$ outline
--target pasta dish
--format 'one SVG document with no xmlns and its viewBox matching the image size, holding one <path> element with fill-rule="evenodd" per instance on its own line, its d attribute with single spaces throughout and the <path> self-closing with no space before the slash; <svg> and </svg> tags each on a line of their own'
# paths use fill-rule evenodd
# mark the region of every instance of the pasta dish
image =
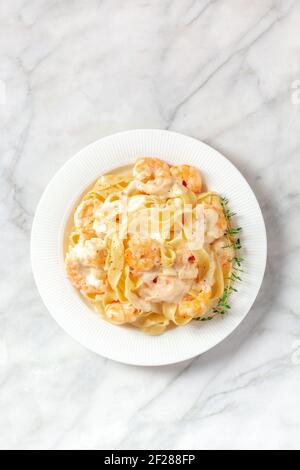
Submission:
<svg viewBox="0 0 300 470">
<path fill-rule="evenodd" d="M 231 223 L 233 214 L 228 208 L 228 201 L 217 194 L 205 190 L 201 175 L 196 168 L 186 165 L 171 166 L 158 158 L 143 157 L 138 159 L 130 171 L 108 174 L 100 177 L 89 191 L 83 196 L 74 213 L 74 224 L 71 232 L 65 257 L 66 273 L 74 286 L 102 318 L 116 325 L 130 324 L 152 335 L 163 333 L 169 327 L 188 324 L 192 320 L 210 320 L 217 315 L 222 315 L 227 311 L 229 294 L 235 290 L 234 284 L 238 277 L 241 259 L 237 254 L 240 247 L 238 235 L 240 228 L 234 228 Z"/>
</svg>

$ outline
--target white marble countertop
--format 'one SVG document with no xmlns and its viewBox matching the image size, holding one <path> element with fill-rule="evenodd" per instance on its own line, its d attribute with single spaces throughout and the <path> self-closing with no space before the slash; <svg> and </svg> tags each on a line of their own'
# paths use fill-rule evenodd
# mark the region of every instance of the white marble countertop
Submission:
<svg viewBox="0 0 300 470">
<path fill-rule="evenodd" d="M 1 202 L 0 211 L 2 251 L 0 297 L 0 448 L 18 449 L 113 448 L 181 449 L 300 448 L 300 330 L 299 253 L 300 109 L 300 41 L 300 2 L 287 0 L 94 0 L 85 1 L 12 0 L 0 3 L 0 108 Z M 221 151 L 243 172 L 257 195 L 265 217 L 269 245 L 267 273 L 259 297 L 247 318 L 229 338 L 209 353 L 188 362 L 162 368 L 141 368 L 122 365 L 99 357 L 85 349 L 65 334 L 48 314 L 39 296 L 32 277 L 29 254 L 30 229 L 35 208 L 48 181 L 65 161 L 85 145 L 107 134 L 131 128 L 165 128 L 185 133 L 204 141 Z"/>
</svg>

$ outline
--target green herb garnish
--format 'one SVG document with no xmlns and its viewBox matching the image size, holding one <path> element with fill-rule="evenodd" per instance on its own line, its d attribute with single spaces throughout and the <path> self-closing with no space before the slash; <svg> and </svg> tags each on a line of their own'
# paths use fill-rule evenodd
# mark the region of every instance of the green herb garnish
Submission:
<svg viewBox="0 0 300 470">
<path fill-rule="evenodd" d="M 239 274 L 244 271 L 241 268 L 243 259 L 236 254 L 233 258 L 229 260 L 232 264 L 232 271 L 230 275 L 227 279 L 227 284 L 224 290 L 223 294 L 219 299 L 217 305 L 213 308 L 212 313 L 215 315 L 224 315 L 231 307 L 229 304 L 229 298 L 232 292 L 238 292 L 235 286 L 235 283 L 242 280 Z M 225 233 L 228 240 L 228 243 L 222 248 L 233 248 L 237 252 L 242 248 L 241 244 L 240 239 L 235 237 L 241 232 L 242 228 L 240 227 L 235 227 L 231 225 L 231 220 L 235 213 L 229 210 L 228 207 L 229 200 L 224 197 L 220 197 L 220 201 L 223 209 L 224 215 L 228 223 L 228 228 Z M 201 321 L 207 321 L 213 319 L 213 315 L 205 318 L 198 317 L 194 320 Z"/>
</svg>

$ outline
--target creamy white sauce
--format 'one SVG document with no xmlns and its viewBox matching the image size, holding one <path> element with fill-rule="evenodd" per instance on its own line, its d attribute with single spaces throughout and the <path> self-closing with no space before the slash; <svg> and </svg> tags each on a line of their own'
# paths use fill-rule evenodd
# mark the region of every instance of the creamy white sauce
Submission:
<svg viewBox="0 0 300 470">
<path fill-rule="evenodd" d="M 139 277 L 142 282 L 147 284 L 148 283 L 152 283 L 154 279 L 158 277 L 160 273 L 158 271 L 154 271 L 154 270 L 152 271 L 144 272 L 140 273 Z"/>
<path fill-rule="evenodd" d="M 198 283 L 194 283 L 193 288 L 201 290 L 206 288 L 207 286 L 212 287 L 214 283 L 214 276 L 216 267 L 216 263 L 214 257 L 211 252 L 208 252 L 208 253 L 210 260 L 209 269 L 206 274 L 204 278 Z"/>
<path fill-rule="evenodd" d="M 167 195 L 168 191 L 169 191 L 172 184 L 172 179 L 170 178 L 158 178 L 155 180 L 145 183 L 138 181 L 136 181 L 136 188 L 141 192 L 145 192 L 146 194 L 161 195 Z"/>
<path fill-rule="evenodd" d="M 183 299 L 184 295 L 188 293 L 192 285 L 192 281 L 188 280 L 181 280 L 176 277 L 159 276 L 156 283 L 153 283 L 149 285 L 144 284 L 143 286 L 138 289 L 138 294 L 148 302 L 157 302 L 178 303 Z"/>
<path fill-rule="evenodd" d="M 109 225 L 108 223 L 103 222 L 103 220 L 95 220 L 93 226 L 93 228 L 98 236 L 103 236 L 104 233 L 106 235 L 108 231 Z"/>
<path fill-rule="evenodd" d="M 168 197 L 178 197 L 188 192 L 187 188 L 186 188 L 176 180 L 177 179 L 172 178 L 172 185 L 168 193 Z"/>
<path fill-rule="evenodd" d="M 103 281 L 100 279 L 99 278 L 99 271 L 96 269 L 91 268 L 86 276 L 86 283 L 91 286 L 96 288 L 97 289 L 103 289 L 104 285 Z"/>
<path fill-rule="evenodd" d="M 145 300 L 137 295 L 133 298 L 135 299 L 131 298 L 131 302 L 136 308 L 141 310 L 144 312 L 149 312 L 160 313 L 161 311 L 161 307 L 156 304 Z"/>
<path fill-rule="evenodd" d="M 181 279 L 192 279 L 192 280 L 197 278 L 199 270 L 198 271 L 197 263 L 190 263 L 188 262 L 187 264 L 177 269 L 178 278 Z"/>
<path fill-rule="evenodd" d="M 104 248 L 104 241 L 98 238 L 93 238 L 83 242 L 79 242 L 73 249 L 72 255 L 83 265 L 87 265 L 96 258 L 98 253 Z"/>
<path fill-rule="evenodd" d="M 194 279 L 198 277 L 199 270 L 196 259 L 191 250 L 183 249 L 177 250 L 177 259 L 176 266 L 177 275 L 179 279 Z"/>
<path fill-rule="evenodd" d="M 145 209 L 145 203 L 146 197 L 143 195 L 135 195 L 137 196 L 133 196 L 128 200 L 128 204 L 127 208 L 128 212 L 133 212 L 143 209 L 141 210 Z"/>
<path fill-rule="evenodd" d="M 162 275 L 167 276 L 173 276 L 177 277 L 178 274 L 176 268 L 174 267 L 171 267 L 167 268 L 163 268 L 162 271 Z"/>
<path fill-rule="evenodd" d="M 209 208 L 205 207 L 204 210 L 205 232 L 205 242 L 210 244 L 211 243 L 218 238 L 219 238 L 223 235 L 224 231 L 219 227 L 218 226 L 219 219 L 219 215 L 217 211 L 213 208 Z"/>
</svg>

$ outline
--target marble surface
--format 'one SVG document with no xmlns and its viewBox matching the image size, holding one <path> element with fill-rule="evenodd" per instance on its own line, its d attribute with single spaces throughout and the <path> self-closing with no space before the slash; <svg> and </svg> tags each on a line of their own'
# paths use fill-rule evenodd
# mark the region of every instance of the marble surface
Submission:
<svg viewBox="0 0 300 470">
<path fill-rule="evenodd" d="M 229 449 L 252 448 L 283 449 L 300 448 L 300 327 L 299 258 L 300 100 L 300 1 L 268 0 L 62 0 L 12 0 L 0 3 L 0 126 L 1 189 L 0 216 L 1 227 L 0 342 L 0 449 L 64 449 L 69 448 L 156 449 Z M 85 145 L 107 134 L 131 128 L 163 128 L 182 132 L 202 140 L 221 151 L 243 172 L 257 195 L 265 217 L 269 244 L 267 273 L 259 297 L 247 318 L 229 338 L 213 350 L 193 360 L 169 367 L 145 368 L 127 366 L 106 360 L 86 350 L 65 334 L 48 314 L 38 294 L 32 277 L 29 253 L 30 228 L 37 203 L 48 181 L 66 160 Z"/>
</svg>

